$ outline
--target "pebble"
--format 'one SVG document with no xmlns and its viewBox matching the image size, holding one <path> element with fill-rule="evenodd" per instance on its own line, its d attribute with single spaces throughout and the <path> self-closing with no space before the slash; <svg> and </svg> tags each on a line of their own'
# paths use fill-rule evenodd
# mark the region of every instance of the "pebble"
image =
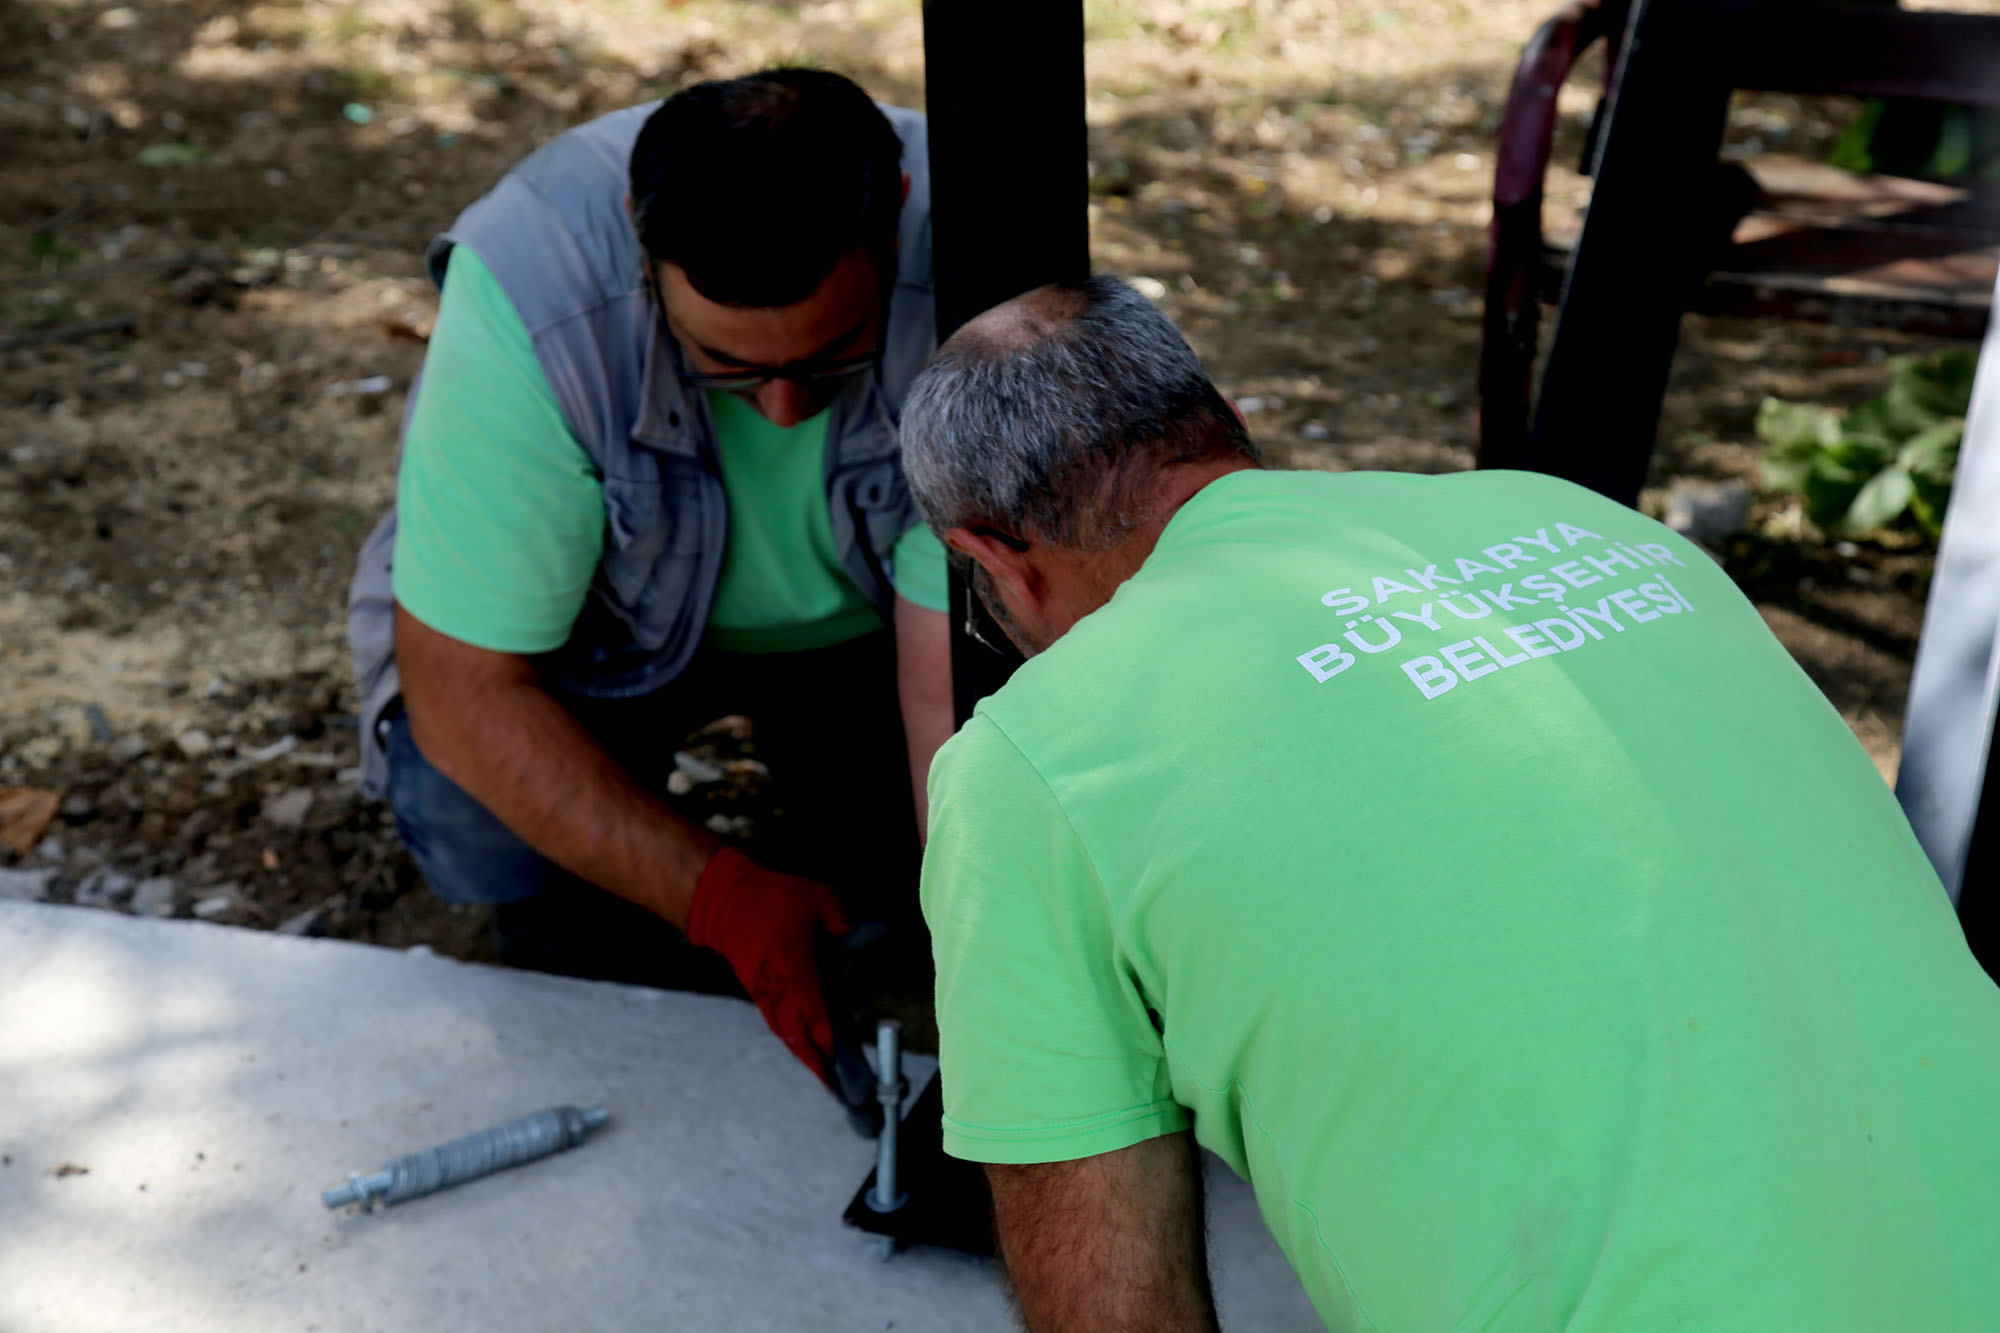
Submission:
<svg viewBox="0 0 2000 1333">
<path fill-rule="evenodd" d="M 1748 525 L 1752 497 L 1749 487 L 1741 481 L 1733 480 L 1718 483 L 1683 478 L 1673 483 L 1665 500 L 1663 520 L 1668 527 L 1694 541 L 1715 542 L 1737 534 Z"/>
<path fill-rule="evenodd" d="M 73 825 L 85 823 L 97 817 L 98 809 L 90 797 L 82 793 L 72 793 L 64 798 L 59 808 L 59 815 L 64 821 Z"/>
<path fill-rule="evenodd" d="M 113 870 L 99 870 L 86 875 L 79 883 L 73 899 L 77 905 L 108 908 L 122 905 L 131 898 L 135 885 L 131 877 Z"/>
<path fill-rule="evenodd" d="M 59 872 L 54 868 L 0 869 L 0 899 L 35 902 L 46 901 L 50 896 L 54 881 Z"/>
<path fill-rule="evenodd" d="M 694 783 L 699 784 L 719 782 L 725 777 L 725 769 L 720 765 L 684 751 L 677 751 L 674 756 L 677 771 L 685 774 Z"/>
<path fill-rule="evenodd" d="M 192 910 L 193 915 L 199 919 L 210 920 L 227 914 L 236 905 L 233 897 L 226 895 L 216 895 L 198 899 L 194 904 Z"/>
<path fill-rule="evenodd" d="M 328 385 L 324 391 L 327 396 L 332 398 L 377 396 L 388 392 L 393 386 L 392 378 L 384 374 L 357 379 L 339 381 Z"/>
<path fill-rule="evenodd" d="M 668 776 L 666 786 L 669 793 L 675 796 L 684 796 L 690 793 L 696 784 L 684 771 L 677 769 Z"/>
<path fill-rule="evenodd" d="M 64 858 L 64 847 L 60 840 L 52 835 L 42 839 L 34 850 L 35 858 L 46 861 L 58 861 Z"/>
<path fill-rule="evenodd" d="M 206 754 L 213 748 L 213 740 L 205 730 L 195 728 L 182 733 L 176 739 L 176 745 L 187 758 L 194 759 Z"/>
<path fill-rule="evenodd" d="M 1308 420 L 1300 426 L 1299 433 L 1302 437 L 1309 440 L 1322 441 L 1329 439 L 1331 432 L 1323 423 L 1317 420 Z"/>
<path fill-rule="evenodd" d="M 262 764 L 291 753 L 299 747 L 300 742 L 297 735 L 288 733 L 278 740 L 262 747 L 250 751 L 243 758 L 252 764 Z"/>
<path fill-rule="evenodd" d="M 322 908 L 315 906 L 292 916 L 275 928 L 277 934 L 307 937 L 324 935 L 326 928 L 326 914 Z"/>
<path fill-rule="evenodd" d="M 262 812 L 265 819 L 279 827 L 296 828 L 303 824 L 315 798 L 315 791 L 307 786 L 288 790 L 263 803 Z"/>
<path fill-rule="evenodd" d="M 705 822 L 706 827 L 719 835 L 733 837 L 746 837 L 753 831 L 753 822 L 748 816 L 717 814 L 709 817 Z"/>
<path fill-rule="evenodd" d="M 175 914 L 179 906 L 179 893 L 173 880 L 165 877 L 155 877 L 140 881 L 133 890 L 130 907 L 135 915 L 159 917 L 167 917 Z"/>
</svg>

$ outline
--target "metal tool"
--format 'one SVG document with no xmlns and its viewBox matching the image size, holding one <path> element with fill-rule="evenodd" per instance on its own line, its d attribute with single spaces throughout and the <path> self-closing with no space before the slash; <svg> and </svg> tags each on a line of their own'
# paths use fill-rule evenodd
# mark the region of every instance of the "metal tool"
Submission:
<svg viewBox="0 0 2000 1333">
<path fill-rule="evenodd" d="M 877 1141 L 877 1168 L 875 1186 L 868 1199 L 869 1206 L 879 1213 L 893 1212 L 903 1206 L 908 1196 L 898 1188 L 898 1145 L 902 1104 L 908 1087 L 901 1070 L 901 1023 L 889 1018 L 880 1022 L 877 1029 L 877 1097 L 882 1109 L 882 1125 Z"/>
<path fill-rule="evenodd" d="M 844 936 L 834 937 L 822 933 L 816 944 L 816 956 L 828 1009 L 834 1020 L 834 1041 L 828 1085 L 855 1132 L 866 1138 L 875 1137 L 881 1128 L 883 1110 L 876 1091 L 876 1075 L 869 1067 L 862 1043 L 848 1031 L 847 1016 L 853 1012 L 857 977 L 878 966 L 879 952 L 888 935 L 881 922 L 862 922 Z"/>
<path fill-rule="evenodd" d="M 323 1202 L 330 1210 L 357 1203 L 364 1211 L 417 1198 L 579 1145 L 589 1132 L 608 1123 L 608 1111 L 602 1106 L 583 1109 L 565 1105 L 527 1115 L 424 1151 L 394 1159 L 372 1176 L 349 1172 L 348 1183 L 323 1191 Z"/>
<path fill-rule="evenodd" d="M 897 1187 L 908 1194 L 905 1204 L 893 1212 L 881 1213 L 872 1205 L 877 1171 L 872 1168 L 853 1195 L 842 1217 L 847 1224 L 878 1236 L 884 1258 L 909 1245 L 943 1246 L 986 1257 L 995 1253 L 991 1198 L 981 1165 L 946 1155 L 943 1149 L 941 1088 L 935 1072 L 901 1118 L 896 1163 Z"/>
</svg>

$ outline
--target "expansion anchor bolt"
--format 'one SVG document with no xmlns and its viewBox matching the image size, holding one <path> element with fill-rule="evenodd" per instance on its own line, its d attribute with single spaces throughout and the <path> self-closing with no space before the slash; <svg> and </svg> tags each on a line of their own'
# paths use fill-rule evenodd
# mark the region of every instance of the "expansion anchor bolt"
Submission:
<svg viewBox="0 0 2000 1333">
<path fill-rule="evenodd" d="M 877 1166 L 875 1184 L 865 1201 L 875 1213 L 888 1213 L 900 1209 L 907 1201 L 907 1195 L 900 1190 L 898 1178 L 899 1162 L 898 1148 L 902 1104 L 907 1091 L 901 1065 L 901 1024 L 893 1019 L 880 1021 L 877 1030 L 877 1096 L 883 1112 L 883 1123 L 877 1142 Z"/>
<path fill-rule="evenodd" d="M 582 1143 L 588 1133 L 608 1123 L 608 1111 L 601 1106 L 587 1109 L 565 1106 L 537 1112 L 421 1152 L 394 1159 L 373 1176 L 350 1172 L 347 1183 L 323 1191 L 323 1202 L 330 1210 L 357 1203 L 364 1211 L 417 1198 L 499 1171 L 539 1159 Z"/>
</svg>

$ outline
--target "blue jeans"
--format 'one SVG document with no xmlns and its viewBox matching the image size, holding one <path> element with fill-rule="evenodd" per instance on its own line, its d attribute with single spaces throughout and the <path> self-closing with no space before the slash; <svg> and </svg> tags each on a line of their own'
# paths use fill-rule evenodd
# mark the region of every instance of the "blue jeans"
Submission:
<svg viewBox="0 0 2000 1333">
<path fill-rule="evenodd" d="M 866 917 L 914 925 L 918 851 L 894 674 L 893 645 L 887 631 L 813 652 L 763 655 L 704 653 L 682 676 L 654 695 L 628 700 L 560 699 L 637 783 L 664 795 L 674 753 L 688 733 L 720 716 L 741 712 L 753 718 L 758 755 L 771 767 L 786 813 L 745 850 L 769 866 L 828 882 L 855 920 Z M 432 891 L 447 902 L 493 905 L 502 960 L 543 970 L 697 989 L 733 989 L 733 982 L 714 956 L 687 947 L 678 932 L 651 914 L 580 879 L 542 856 L 422 755 L 400 703 L 383 718 L 390 765 L 389 797 L 396 828 Z"/>
</svg>

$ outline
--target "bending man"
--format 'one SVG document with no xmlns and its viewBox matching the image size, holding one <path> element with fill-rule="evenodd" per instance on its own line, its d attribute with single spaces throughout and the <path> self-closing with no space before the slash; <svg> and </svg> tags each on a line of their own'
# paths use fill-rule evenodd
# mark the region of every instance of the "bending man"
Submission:
<svg viewBox="0 0 2000 1333">
<path fill-rule="evenodd" d="M 1243 428 L 1169 323 L 1135 293 L 1103 279 L 1017 298 L 958 332 L 914 385 L 904 418 L 905 467 L 926 515 L 1031 659 L 938 755 L 922 893 L 936 948 L 946 1148 L 989 1165 L 1003 1250 L 1030 1326 L 1039 1330 L 1209 1328 L 1195 1141 L 1250 1179 L 1267 1222 L 1329 1326 L 1342 1329 L 1973 1329 L 1997 1308 L 2000 994 L 1972 960 L 1937 879 L 1862 749 L 1713 562 L 1654 522 L 1566 483 L 1531 474 L 1406 475 L 1262 472 Z"/>
<path fill-rule="evenodd" d="M 503 958 L 535 967 L 660 984 L 712 985 L 692 944 L 718 952 L 786 1045 L 824 1079 L 831 1037 L 813 946 L 855 912 L 913 917 L 917 833 L 909 792 L 950 725 L 941 552 L 919 523 L 899 469 L 894 428 L 904 389 L 933 345 L 924 123 L 829 73 L 784 68 L 694 88 L 572 129 L 528 157 L 430 247 L 441 311 L 406 423 L 396 508 L 361 553 L 350 623 L 364 700 L 367 786 L 390 797 L 398 828 L 434 891 L 450 901 L 494 904 Z M 661 799 L 677 745 L 692 728 L 734 711 L 753 714 L 758 746 L 785 790 L 792 845 L 760 865 Z"/>
</svg>

